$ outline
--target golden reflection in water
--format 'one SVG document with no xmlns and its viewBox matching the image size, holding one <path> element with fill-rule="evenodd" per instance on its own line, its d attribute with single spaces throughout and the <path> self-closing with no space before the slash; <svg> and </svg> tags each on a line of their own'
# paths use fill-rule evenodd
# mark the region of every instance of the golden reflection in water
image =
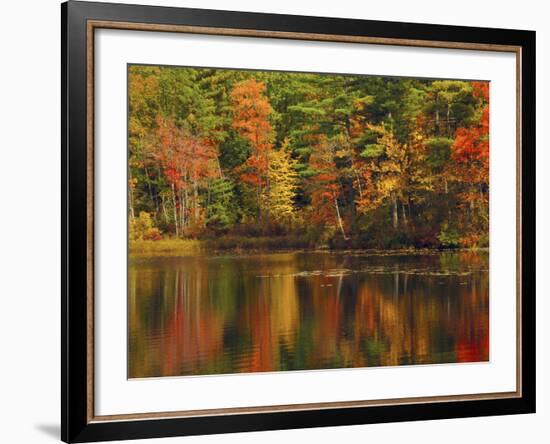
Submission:
<svg viewBox="0 0 550 444">
<path fill-rule="evenodd" d="M 129 377 L 194 375 L 440 363 L 479 362 L 489 359 L 489 324 L 488 255 L 484 253 L 446 253 L 406 256 L 313 253 L 302 252 L 243 256 L 138 259 L 131 262 L 129 270 Z"/>
</svg>

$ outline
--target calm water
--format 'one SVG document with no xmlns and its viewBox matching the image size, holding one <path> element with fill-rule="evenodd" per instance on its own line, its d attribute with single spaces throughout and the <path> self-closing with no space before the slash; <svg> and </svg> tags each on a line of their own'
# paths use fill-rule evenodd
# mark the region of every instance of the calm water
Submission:
<svg viewBox="0 0 550 444">
<path fill-rule="evenodd" d="M 467 252 L 414 255 L 370 255 L 358 253 L 297 252 L 234 256 L 135 259 L 129 265 L 129 377 L 166 376 L 290 370 L 487 361 L 489 353 L 489 329 L 488 254 Z"/>
</svg>

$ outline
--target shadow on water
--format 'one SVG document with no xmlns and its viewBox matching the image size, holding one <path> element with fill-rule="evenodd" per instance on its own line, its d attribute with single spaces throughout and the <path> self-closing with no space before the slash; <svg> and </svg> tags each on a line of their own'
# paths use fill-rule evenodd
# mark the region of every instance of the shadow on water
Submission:
<svg viewBox="0 0 550 444">
<path fill-rule="evenodd" d="M 471 252 L 433 253 L 422 255 L 370 255 L 359 253 L 294 252 L 220 257 L 155 258 L 130 262 L 128 279 L 129 347 L 129 377 L 169 376 L 423 364 L 474 362 L 488 361 L 489 352 L 489 300 L 488 253 Z"/>
</svg>

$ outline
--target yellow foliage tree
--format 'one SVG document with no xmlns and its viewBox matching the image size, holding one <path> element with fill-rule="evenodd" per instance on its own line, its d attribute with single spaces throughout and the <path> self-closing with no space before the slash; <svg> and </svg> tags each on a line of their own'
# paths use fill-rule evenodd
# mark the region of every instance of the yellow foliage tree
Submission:
<svg viewBox="0 0 550 444">
<path fill-rule="evenodd" d="M 138 218 L 134 218 L 130 220 L 129 227 L 129 236 L 130 240 L 160 240 L 162 236 L 159 230 L 155 227 L 152 219 L 150 213 L 141 211 Z"/>
<path fill-rule="evenodd" d="M 270 216 L 276 221 L 280 223 L 289 224 L 293 221 L 295 214 L 294 200 L 296 195 L 296 191 L 298 179 L 298 175 L 295 169 L 296 161 L 291 157 L 289 149 L 289 141 L 285 140 L 279 150 L 273 150 L 269 153 L 268 176 L 268 189 L 266 206 Z"/>
<path fill-rule="evenodd" d="M 431 185 L 430 180 L 422 169 L 422 162 L 425 158 L 425 147 L 424 140 L 418 131 L 413 132 L 408 142 L 403 144 L 398 141 L 391 130 L 384 125 L 375 125 L 367 124 L 368 129 L 378 134 L 377 144 L 367 146 L 361 155 L 361 174 L 367 185 L 365 190 L 360 193 L 356 203 L 360 212 L 365 212 L 378 207 L 385 201 L 391 201 L 393 227 L 398 228 L 398 206 L 400 201 L 403 208 L 402 214 L 403 222 L 408 223 L 404 206 L 412 193 L 421 189 L 429 189 Z"/>
</svg>

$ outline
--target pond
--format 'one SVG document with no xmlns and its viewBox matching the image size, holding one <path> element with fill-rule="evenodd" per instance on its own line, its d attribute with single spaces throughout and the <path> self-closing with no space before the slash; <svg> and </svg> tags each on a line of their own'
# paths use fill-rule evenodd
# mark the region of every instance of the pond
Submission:
<svg viewBox="0 0 550 444">
<path fill-rule="evenodd" d="M 129 264 L 128 285 L 129 357 L 128 376 L 132 378 L 384 366 L 488 361 L 489 357 L 489 253 L 469 251 L 452 252 L 388 253 L 299 251 L 295 252 L 221 256 L 161 257 L 132 259 Z"/>
</svg>

